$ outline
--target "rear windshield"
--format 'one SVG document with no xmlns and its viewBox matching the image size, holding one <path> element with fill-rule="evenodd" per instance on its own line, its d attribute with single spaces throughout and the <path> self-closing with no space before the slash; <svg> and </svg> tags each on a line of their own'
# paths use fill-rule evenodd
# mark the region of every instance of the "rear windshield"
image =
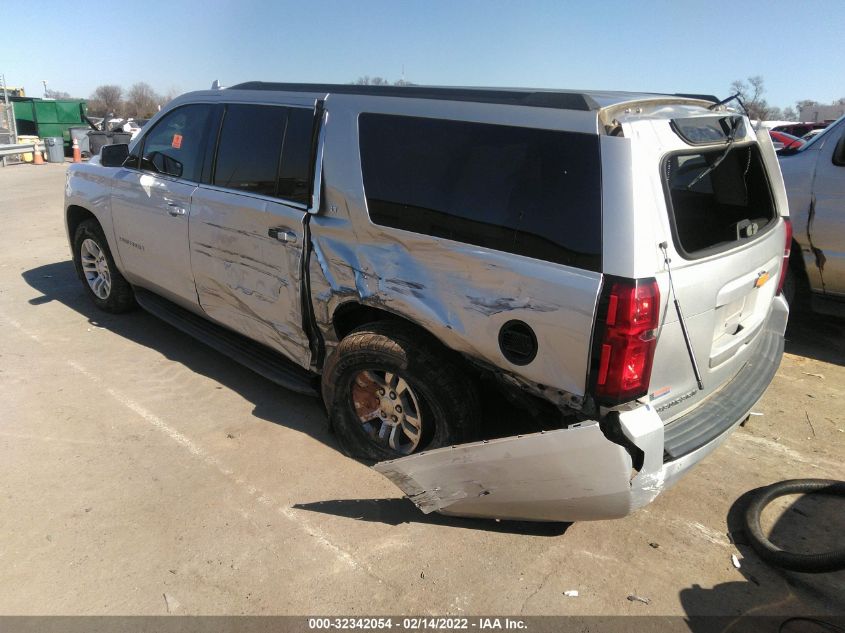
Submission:
<svg viewBox="0 0 845 633">
<path fill-rule="evenodd" d="M 600 269 L 601 241 L 601 181 L 599 143 L 597 135 L 394 115 L 362 114 L 359 119 L 360 147 L 364 185 L 370 217 L 373 223 L 596 271 Z"/>
<path fill-rule="evenodd" d="M 757 144 L 731 148 L 726 155 L 724 147 L 705 151 L 672 154 L 664 160 L 663 174 L 669 197 L 671 218 L 676 246 L 681 253 L 689 257 L 699 257 L 730 248 L 753 239 L 773 222 L 775 211 L 772 195 Z"/>
</svg>

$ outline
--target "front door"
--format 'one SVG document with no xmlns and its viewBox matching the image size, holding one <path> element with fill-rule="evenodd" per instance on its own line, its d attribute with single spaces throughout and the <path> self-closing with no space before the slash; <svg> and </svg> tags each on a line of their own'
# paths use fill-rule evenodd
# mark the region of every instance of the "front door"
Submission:
<svg viewBox="0 0 845 633">
<path fill-rule="evenodd" d="M 304 367 L 310 366 L 308 339 L 303 329 L 300 287 L 300 268 L 303 249 L 303 223 L 310 191 L 311 139 L 314 109 L 248 104 L 227 104 L 224 111 L 213 176 L 194 193 L 190 217 L 190 257 L 200 305 L 210 318 L 282 353 Z"/>
<path fill-rule="evenodd" d="M 126 275 L 130 282 L 154 291 L 182 305 L 196 306 L 197 298 L 190 264 L 188 226 L 192 195 L 200 179 L 207 135 L 206 130 L 212 106 L 205 104 L 192 104 L 174 110 L 166 115 L 139 141 L 125 165 L 115 176 L 112 191 L 112 213 L 119 253 Z"/>
</svg>

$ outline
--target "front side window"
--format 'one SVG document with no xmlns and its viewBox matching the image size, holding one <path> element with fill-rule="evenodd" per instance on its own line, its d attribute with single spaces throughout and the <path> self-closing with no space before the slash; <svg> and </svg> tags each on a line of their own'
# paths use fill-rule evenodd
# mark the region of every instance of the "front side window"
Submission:
<svg viewBox="0 0 845 633">
<path fill-rule="evenodd" d="M 140 166 L 142 170 L 196 182 L 200 180 L 206 142 L 207 124 L 212 108 L 210 104 L 193 104 L 181 107 L 165 115 L 143 139 Z"/>
<path fill-rule="evenodd" d="M 601 243 L 601 172 L 598 136 L 590 134 L 424 118 L 365 113 L 359 116 L 360 152 L 368 209 L 373 223 L 596 271 L 600 269 Z"/>
</svg>

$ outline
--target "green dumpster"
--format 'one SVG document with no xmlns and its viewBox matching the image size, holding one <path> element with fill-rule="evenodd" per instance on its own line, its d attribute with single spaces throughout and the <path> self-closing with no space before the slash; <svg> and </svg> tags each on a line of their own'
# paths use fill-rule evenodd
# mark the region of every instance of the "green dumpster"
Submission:
<svg viewBox="0 0 845 633">
<path fill-rule="evenodd" d="M 42 138 L 61 137 L 65 146 L 70 147 L 71 139 L 69 130 L 73 127 L 88 126 L 86 119 L 87 109 L 87 101 L 76 99 L 43 99 L 24 97 L 14 97 L 12 98 L 19 135 L 33 135 Z"/>
</svg>

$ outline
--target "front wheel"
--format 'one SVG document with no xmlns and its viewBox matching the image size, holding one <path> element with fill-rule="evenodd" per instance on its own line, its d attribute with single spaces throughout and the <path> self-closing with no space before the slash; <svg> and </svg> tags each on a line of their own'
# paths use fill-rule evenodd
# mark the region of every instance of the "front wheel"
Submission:
<svg viewBox="0 0 845 633">
<path fill-rule="evenodd" d="M 326 365 L 322 382 L 323 396 L 335 431 L 345 451 L 353 457 L 378 461 L 397 458 L 417 452 L 466 442 L 477 438 L 479 427 L 479 399 L 476 387 L 466 375 L 455 358 L 428 335 L 407 324 L 393 321 L 381 321 L 357 328 L 342 340 Z"/>
<path fill-rule="evenodd" d="M 99 223 L 92 218 L 80 223 L 75 232 L 73 248 L 74 262 L 78 275 L 96 306 L 105 311 L 115 313 L 123 312 L 134 306 L 134 295 L 130 284 L 126 281 L 118 270 L 109 249 L 105 236 Z"/>
</svg>

